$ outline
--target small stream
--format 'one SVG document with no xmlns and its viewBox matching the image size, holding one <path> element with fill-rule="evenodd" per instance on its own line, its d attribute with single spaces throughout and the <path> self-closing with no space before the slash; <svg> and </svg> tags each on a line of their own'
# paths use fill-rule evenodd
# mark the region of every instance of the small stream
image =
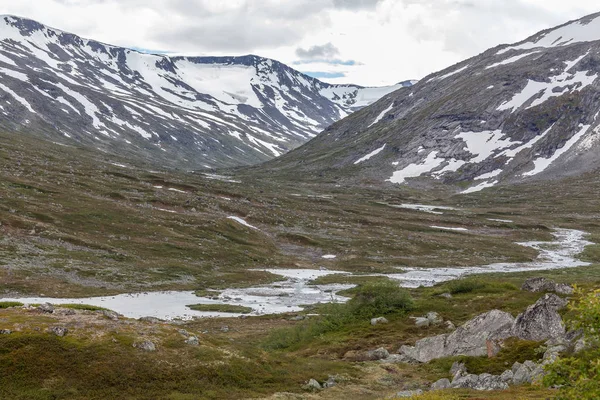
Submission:
<svg viewBox="0 0 600 400">
<path fill-rule="evenodd" d="M 71 299 L 67 298 L 27 298 L 1 299 L 0 301 L 17 301 L 27 304 L 43 303 L 47 302 L 55 304 L 86 304 L 108 308 L 130 318 L 138 318 L 148 316 L 164 319 L 190 319 L 196 317 L 235 317 L 241 314 L 194 311 L 185 306 L 192 304 L 227 304 L 243 306 L 252 308 L 252 315 L 275 314 L 301 311 L 303 306 L 329 302 L 345 302 L 347 298 L 337 295 L 338 292 L 353 287 L 353 285 L 336 284 L 324 285 L 309 285 L 309 282 L 319 277 L 334 274 L 352 275 L 351 273 L 340 271 L 296 269 L 265 269 L 265 271 L 285 277 L 285 281 L 253 288 L 229 289 L 222 291 L 218 299 L 199 297 L 192 292 L 171 291 L 124 294 L 113 296 Z M 557 229 L 554 233 L 555 240 L 550 242 L 524 242 L 519 245 L 533 248 L 539 251 L 539 256 L 533 262 L 515 263 L 497 263 L 484 266 L 470 267 L 426 268 L 402 268 L 402 273 L 385 275 L 400 282 L 401 286 L 411 288 L 427 286 L 473 274 L 513 272 L 581 267 L 591 264 L 575 259 L 586 247 L 592 243 L 584 239 L 586 233 L 578 230 Z"/>
</svg>

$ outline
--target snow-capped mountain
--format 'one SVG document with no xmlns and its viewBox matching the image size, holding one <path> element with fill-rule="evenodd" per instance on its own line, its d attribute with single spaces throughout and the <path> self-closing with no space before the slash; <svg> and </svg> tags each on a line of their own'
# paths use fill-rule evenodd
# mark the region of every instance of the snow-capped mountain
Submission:
<svg viewBox="0 0 600 400">
<path fill-rule="evenodd" d="M 4 15 L 0 20 L 0 127 L 11 130 L 21 130 L 44 134 L 50 138 L 78 142 L 110 153 L 150 159 L 160 164 L 190 168 L 234 166 L 260 162 L 282 154 L 304 143 L 330 124 L 375 101 L 406 83 L 380 88 L 366 88 L 354 85 L 331 85 L 305 75 L 277 61 L 251 55 L 240 57 L 173 57 L 141 53 L 137 51 L 108 45 L 50 28 L 31 20 Z"/>
<path fill-rule="evenodd" d="M 456 185 L 461 192 L 472 192 L 503 183 L 570 175 L 600 167 L 600 12 L 537 34 L 519 43 L 499 46 L 449 68 L 426 77 L 414 86 L 391 93 L 372 105 L 335 124 L 306 145 L 266 165 L 277 174 L 292 170 L 297 174 L 342 179 L 360 179 L 364 182 L 394 185 L 408 184 L 430 185 L 439 182 Z"/>
</svg>

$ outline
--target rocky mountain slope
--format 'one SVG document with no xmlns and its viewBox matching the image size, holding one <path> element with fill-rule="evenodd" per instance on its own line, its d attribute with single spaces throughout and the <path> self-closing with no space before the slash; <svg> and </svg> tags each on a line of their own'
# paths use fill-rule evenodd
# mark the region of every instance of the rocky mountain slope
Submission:
<svg viewBox="0 0 600 400">
<path fill-rule="evenodd" d="M 519 43 L 499 46 L 425 78 L 413 87 L 398 90 L 370 106 L 335 124 L 306 145 L 267 165 L 273 174 L 285 174 L 292 170 L 298 176 L 324 176 L 332 179 L 354 181 L 357 177 L 364 182 L 394 185 L 410 183 L 429 186 L 438 182 L 457 185 L 460 191 L 471 192 L 504 183 L 572 175 L 599 167 L 600 107 L 600 12 L 539 33 Z"/>
<path fill-rule="evenodd" d="M 172 57 L 142 53 L 132 50 L 108 45 L 47 27 L 34 21 L 11 16 L 0 17 L 0 128 L 36 132 L 60 141 L 71 140 L 109 153 L 154 160 L 157 164 L 190 168 L 231 166 L 255 163 L 278 156 L 307 141 L 332 123 L 365 106 L 394 90 L 411 83 L 407 82 L 384 88 L 366 88 L 354 85 L 331 85 L 305 75 L 277 61 L 251 55 L 240 57 Z"/>
</svg>

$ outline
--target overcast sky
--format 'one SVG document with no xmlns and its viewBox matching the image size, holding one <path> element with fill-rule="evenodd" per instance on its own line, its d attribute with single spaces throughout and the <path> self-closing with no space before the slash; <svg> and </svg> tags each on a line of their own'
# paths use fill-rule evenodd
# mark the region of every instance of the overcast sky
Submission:
<svg viewBox="0 0 600 400">
<path fill-rule="evenodd" d="M 196 55 L 234 55 L 255 54 L 276 59 L 328 82 L 370 85 L 386 85 L 409 79 L 418 79 L 499 44 L 519 41 L 539 31 L 600 10 L 600 3 L 596 0 L 275 0 L 0 0 L 0 14 L 12 14 L 34 19 L 47 25 L 111 44 L 155 51 Z"/>
</svg>

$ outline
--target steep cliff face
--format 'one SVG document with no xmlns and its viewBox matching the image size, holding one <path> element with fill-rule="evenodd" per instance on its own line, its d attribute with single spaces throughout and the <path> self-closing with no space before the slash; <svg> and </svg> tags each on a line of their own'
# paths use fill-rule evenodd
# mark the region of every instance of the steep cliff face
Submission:
<svg viewBox="0 0 600 400">
<path fill-rule="evenodd" d="M 0 126 L 11 130 L 20 129 L 41 133 L 58 140 L 68 139 L 112 153 L 146 159 L 161 164 L 189 168 L 230 166 L 257 163 L 282 154 L 304 143 L 330 124 L 375 101 L 404 84 L 381 88 L 365 88 L 353 85 L 330 85 L 305 75 L 277 61 L 251 55 L 242 57 L 171 57 L 142 53 L 132 50 L 108 45 L 50 28 L 31 20 L 7 16 L 0 18 Z"/>
<path fill-rule="evenodd" d="M 541 32 L 517 44 L 499 46 L 424 79 L 412 87 L 401 89 L 330 127 L 321 135 L 302 147 L 279 159 L 266 164 L 273 173 L 285 173 L 290 170 L 308 177 L 319 176 L 392 185 L 445 183 L 456 184 L 459 191 L 472 192 L 506 182 L 516 182 L 531 179 L 543 179 L 580 173 L 600 166 L 600 89 L 600 13 Z"/>
</svg>

